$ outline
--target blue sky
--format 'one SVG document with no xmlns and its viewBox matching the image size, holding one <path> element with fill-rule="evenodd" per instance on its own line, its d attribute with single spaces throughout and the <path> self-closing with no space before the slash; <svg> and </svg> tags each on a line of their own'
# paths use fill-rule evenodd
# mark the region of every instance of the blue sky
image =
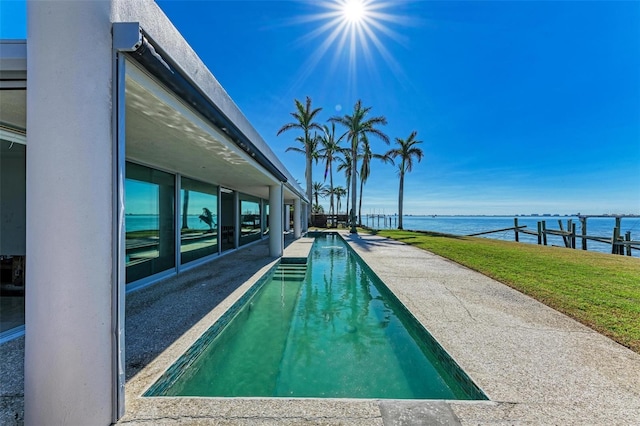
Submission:
<svg viewBox="0 0 640 426">
<path fill-rule="evenodd" d="M 324 107 L 319 120 L 350 112 L 357 98 L 372 109 L 372 115 L 385 115 L 389 124 L 383 128 L 392 140 L 416 130 L 426 156 L 405 181 L 405 213 L 420 214 L 623 213 L 640 213 L 640 1 L 496 1 L 368 1 L 368 27 L 375 38 L 362 39 L 340 46 L 341 32 L 333 43 L 327 42 L 335 26 L 328 25 L 332 18 L 323 16 L 335 9 L 336 1 L 161 1 L 157 2 L 270 146 L 300 183 L 304 181 L 304 159 L 298 154 L 284 152 L 298 134 L 291 132 L 276 137 L 277 130 L 290 120 L 295 98 L 311 97 L 315 106 Z M 364 191 L 363 212 L 397 212 L 398 179 L 393 167 L 376 161 Z M 3 38 L 25 37 L 23 3 L 3 0 L 0 33 Z M 324 168 L 320 163 L 313 169 L 314 180 L 322 180 Z M 373 150 L 382 153 L 390 147 L 374 139 Z M 334 175 L 335 183 L 344 185 L 343 176 Z"/>
</svg>

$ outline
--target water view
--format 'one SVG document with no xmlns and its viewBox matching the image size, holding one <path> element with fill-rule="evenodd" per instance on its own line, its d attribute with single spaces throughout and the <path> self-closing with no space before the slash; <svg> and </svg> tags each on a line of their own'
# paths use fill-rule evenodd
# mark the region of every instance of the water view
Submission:
<svg viewBox="0 0 640 426">
<path fill-rule="evenodd" d="M 416 230 L 429 231 L 459 235 L 467 235 L 494 230 L 514 227 L 514 216 L 403 216 L 403 227 L 407 230 Z M 529 231 L 537 231 L 537 222 L 545 220 L 547 229 L 559 229 L 558 219 L 562 221 L 564 229 L 567 230 L 567 220 L 571 219 L 576 226 L 576 234 L 581 234 L 581 225 L 577 216 L 523 216 L 518 218 L 518 226 L 526 226 Z M 598 236 L 610 239 L 612 237 L 616 219 L 612 217 L 593 217 L 587 219 L 587 235 Z M 640 217 L 626 217 L 621 220 L 621 236 L 630 231 L 632 240 L 640 240 Z M 387 216 L 386 224 L 382 218 L 372 217 L 364 217 L 362 223 L 376 229 L 394 229 L 397 225 L 397 217 Z M 607 244 L 596 241 L 588 241 L 588 250 L 611 254 L 611 243 Z M 510 230 L 479 236 L 483 237 L 510 241 L 514 241 L 514 231 Z M 565 246 L 561 236 L 548 235 L 548 245 Z M 520 242 L 537 244 L 537 236 L 519 233 Z M 633 257 L 640 257 L 640 250 L 633 250 Z M 580 247 L 579 238 L 575 246 Z"/>
</svg>

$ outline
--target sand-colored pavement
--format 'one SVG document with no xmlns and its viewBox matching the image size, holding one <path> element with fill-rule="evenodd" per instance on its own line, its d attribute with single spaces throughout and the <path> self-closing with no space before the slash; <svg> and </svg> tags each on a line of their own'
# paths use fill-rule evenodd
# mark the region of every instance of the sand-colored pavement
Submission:
<svg viewBox="0 0 640 426">
<path fill-rule="evenodd" d="M 640 359 L 639 355 L 560 313 L 490 278 L 433 254 L 399 242 L 371 235 L 342 233 L 344 237 L 371 268 L 490 398 L 491 403 L 448 403 L 462 424 L 640 424 Z"/>
</svg>

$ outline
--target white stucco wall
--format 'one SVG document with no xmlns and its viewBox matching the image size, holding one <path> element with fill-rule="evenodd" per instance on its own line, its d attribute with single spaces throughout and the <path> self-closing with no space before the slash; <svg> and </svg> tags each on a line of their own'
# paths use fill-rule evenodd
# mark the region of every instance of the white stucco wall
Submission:
<svg viewBox="0 0 640 426">
<path fill-rule="evenodd" d="M 274 257 L 282 256 L 284 244 L 283 225 L 283 192 L 282 185 L 271 185 L 269 188 L 269 245 L 270 255 Z"/>
<path fill-rule="evenodd" d="M 27 179 L 27 259 L 25 371 L 25 421 L 27 425 L 107 425 L 112 421 L 112 386 L 113 382 L 111 319 L 112 305 L 112 233 L 111 44 L 110 1 L 29 1 L 27 5 L 28 59 L 27 127 L 28 132 Z"/>
<path fill-rule="evenodd" d="M 290 218 L 291 214 L 290 211 L 290 206 L 288 203 L 286 206 L 285 204 L 284 223 L 284 231 L 286 232 L 290 231 Z"/>
<path fill-rule="evenodd" d="M 300 238 L 302 227 L 301 229 L 302 215 L 302 204 L 299 198 L 294 201 L 294 238 Z"/>
</svg>

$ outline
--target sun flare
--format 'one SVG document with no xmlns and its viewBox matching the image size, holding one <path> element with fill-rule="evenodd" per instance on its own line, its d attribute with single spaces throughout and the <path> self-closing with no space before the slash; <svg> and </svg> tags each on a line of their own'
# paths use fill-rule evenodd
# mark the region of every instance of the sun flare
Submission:
<svg viewBox="0 0 640 426">
<path fill-rule="evenodd" d="M 304 44 L 311 42 L 317 43 L 316 49 L 309 55 L 309 59 L 303 64 L 300 81 L 306 79 L 320 62 L 325 60 L 325 56 L 328 52 L 333 51 L 331 63 L 333 70 L 344 70 L 350 78 L 355 79 L 364 62 L 369 73 L 376 74 L 377 70 L 376 62 L 381 59 L 400 80 L 404 79 L 404 72 L 387 46 L 388 43 L 406 44 L 406 37 L 396 28 L 413 25 L 414 18 L 402 13 L 407 4 L 416 0 L 298 0 L 318 7 L 318 12 L 297 17 L 295 23 L 305 25 L 308 29 L 305 34 L 298 42 Z"/>
<path fill-rule="evenodd" d="M 365 20 L 368 11 L 367 10 L 366 5 L 363 0 L 345 0 L 342 7 L 343 18 L 348 22 L 354 24 L 358 24 Z"/>
</svg>

